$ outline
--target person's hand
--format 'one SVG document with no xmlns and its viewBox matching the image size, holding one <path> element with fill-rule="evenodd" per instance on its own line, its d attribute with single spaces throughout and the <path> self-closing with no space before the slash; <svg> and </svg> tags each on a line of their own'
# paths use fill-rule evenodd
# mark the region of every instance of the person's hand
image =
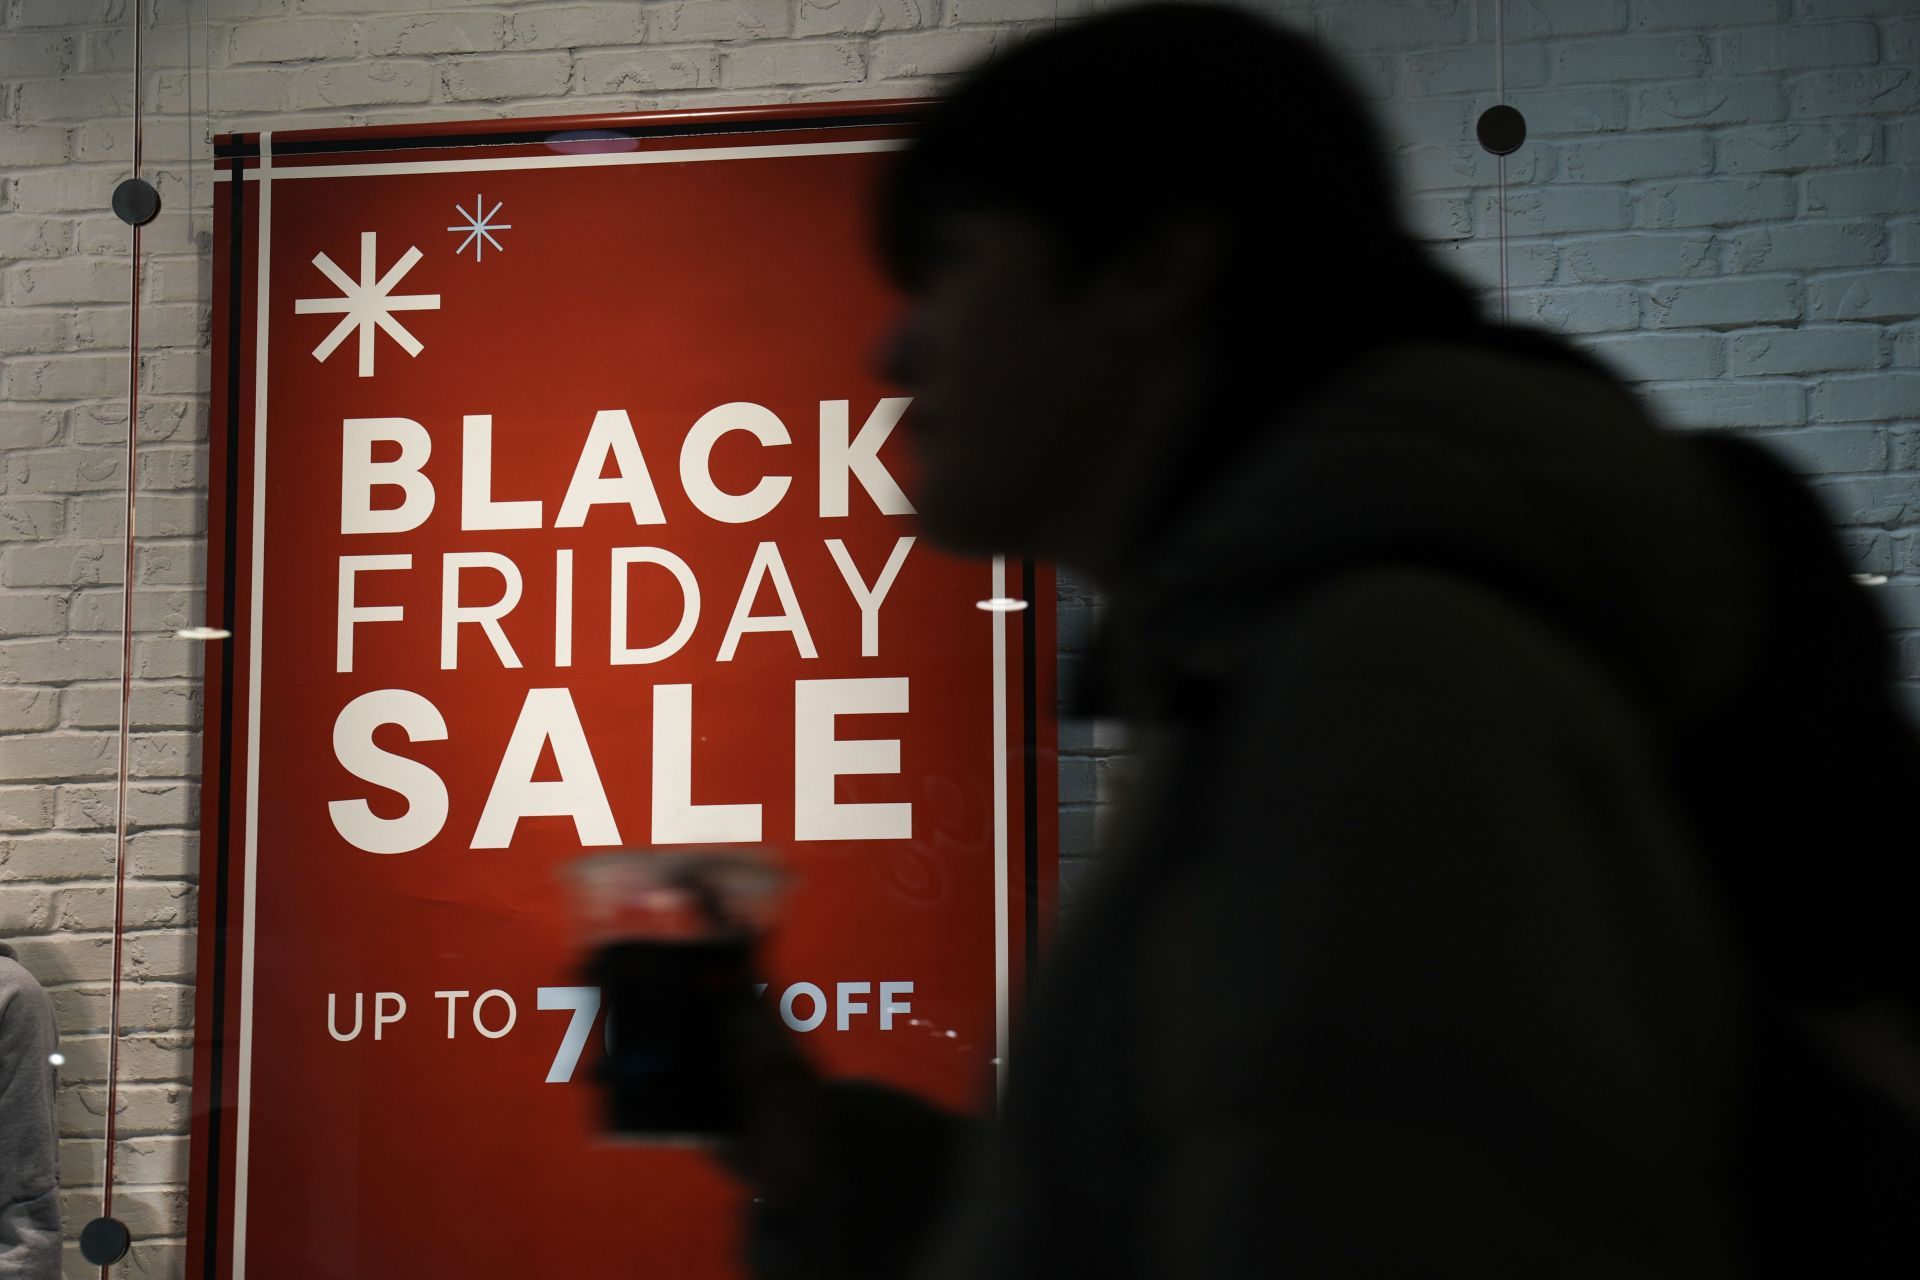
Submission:
<svg viewBox="0 0 1920 1280">
<path fill-rule="evenodd" d="M 742 1002 L 730 1020 L 732 1060 L 727 1066 L 738 1098 L 736 1131 L 725 1136 L 716 1154 L 731 1173 L 754 1190 L 757 1200 L 771 1199 L 804 1181 L 810 1151 L 819 1138 L 822 1079 L 776 1016 L 757 1002 Z"/>
<path fill-rule="evenodd" d="M 820 1077 L 777 1017 L 761 1005 L 744 1006 L 735 1021 L 733 1076 L 739 1099 L 737 1129 L 727 1136 L 716 1154 L 752 1196 L 744 1215 L 743 1263 L 756 1280 L 847 1280 L 841 1239 L 849 1229 L 837 1207 L 842 1198 L 828 1185 L 835 1182 L 829 1109 L 832 1086 Z"/>
<path fill-rule="evenodd" d="M 755 1280 L 879 1280 L 904 1275 L 947 1207 L 965 1122 L 905 1092 L 870 1082 L 827 1080 L 816 1071 L 776 1016 L 758 1004 L 743 1010 L 738 1024 L 736 1073 L 741 1099 L 739 1128 L 720 1149 L 720 1159 L 753 1196 L 746 1210 L 744 1264 Z"/>
</svg>

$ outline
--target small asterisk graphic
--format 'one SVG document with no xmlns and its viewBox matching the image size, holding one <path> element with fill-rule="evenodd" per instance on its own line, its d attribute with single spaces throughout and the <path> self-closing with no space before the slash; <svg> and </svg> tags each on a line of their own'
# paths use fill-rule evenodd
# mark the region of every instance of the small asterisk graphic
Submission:
<svg viewBox="0 0 1920 1280">
<path fill-rule="evenodd" d="M 463 231 L 469 234 L 456 250 L 457 255 L 470 245 L 475 246 L 476 262 L 481 260 L 485 244 L 491 243 L 497 250 L 504 251 L 504 246 L 491 235 L 493 231 L 511 229 L 511 224 L 497 223 L 492 221 L 503 206 L 503 201 L 496 202 L 492 210 L 482 214 L 483 197 L 477 193 L 474 211 L 470 213 L 462 206 L 456 204 L 456 211 L 467 221 L 447 227 L 448 231 Z"/>
<path fill-rule="evenodd" d="M 392 296 L 391 291 L 423 256 L 418 247 L 412 247 L 382 276 L 377 276 L 376 232 L 361 232 L 360 280 L 353 281 L 324 253 L 317 254 L 311 262 L 341 291 L 343 297 L 296 299 L 296 313 L 344 313 L 341 320 L 312 353 L 316 360 L 324 362 L 352 331 L 358 329 L 358 377 L 372 377 L 374 372 L 374 340 L 376 327 L 383 330 L 411 356 L 417 356 L 424 347 L 394 316 L 393 312 L 440 309 L 440 294 Z"/>
</svg>

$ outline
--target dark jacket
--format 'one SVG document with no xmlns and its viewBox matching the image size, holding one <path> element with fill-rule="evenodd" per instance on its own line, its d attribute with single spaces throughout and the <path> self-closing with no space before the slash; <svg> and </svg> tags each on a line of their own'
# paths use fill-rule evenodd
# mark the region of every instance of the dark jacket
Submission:
<svg viewBox="0 0 1920 1280">
<path fill-rule="evenodd" d="M 1724 742 L 1726 714 L 1767 677 L 1770 573 L 1747 502 L 1709 450 L 1653 426 L 1624 388 L 1575 358 L 1493 336 L 1473 344 L 1400 347 L 1352 365 L 1182 507 L 1114 589 L 1101 670 L 1142 754 L 1098 882 L 1076 905 L 1014 1045 L 1009 1088 L 983 1164 L 921 1256 L 937 1280 L 1242 1276 L 1719 1277 L 1754 1269 L 1742 1165 L 1754 1116 L 1755 964 L 1734 923 L 1709 815 L 1690 793 L 1694 758 L 1759 746 Z"/>
<path fill-rule="evenodd" d="M 1529 362 L 1466 346 L 1404 349 L 1357 365 L 1198 501 L 1113 598 L 1111 662 L 1120 706 L 1145 732 L 1146 757 L 1102 885 L 1067 928 L 1017 1050 L 992 1174 L 941 1252 L 940 1276 L 1719 1276 L 1734 1269 L 1728 1159 L 1741 1028 L 1728 932 L 1666 775 L 1665 741 L 1728 689 L 1743 663 L 1754 576 L 1726 503 L 1680 439 L 1655 431 L 1623 390 L 1568 361 Z"/>
</svg>

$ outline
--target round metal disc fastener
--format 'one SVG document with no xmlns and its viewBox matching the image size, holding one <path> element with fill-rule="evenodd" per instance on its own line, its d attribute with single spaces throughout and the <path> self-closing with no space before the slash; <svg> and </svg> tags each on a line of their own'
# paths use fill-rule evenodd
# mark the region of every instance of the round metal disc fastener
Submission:
<svg viewBox="0 0 1920 1280">
<path fill-rule="evenodd" d="M 122 1261 L 131 1247 L 131 1234 L 127 1227 L 117 1220 L 109 1217 L 101 1217 L 90 1221 L 80 1234 L 80 1250 L 84 1259 L 92 1265 L 109 1266 Z"/>
<path fill-rule="evenodd" d="M 1485 150 L 1497 156 L 1509 155 L 1518 150 L 1525 140 L 1527 132 L 1525 119 L 1517 109 L 1505 104 L 1498 104 L 1486 110 L 1480 117 L 1475 127 L 1478 139 Z"/>
<path fill-rule="evenodd" d="M 162 207 L 159 194 L 152 184 L 140 177 L 131 177 L 118 184 L 112 196 L 112 210 L 122 221 L 132 226 L 144 226 L 155 218 Z"/>
</svg>

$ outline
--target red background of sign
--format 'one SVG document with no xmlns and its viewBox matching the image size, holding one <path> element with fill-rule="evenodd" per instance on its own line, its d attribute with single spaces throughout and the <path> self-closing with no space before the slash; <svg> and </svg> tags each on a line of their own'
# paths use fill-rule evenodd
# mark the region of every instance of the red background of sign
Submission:
<svg viewBox="0 0 1920 1280">
<path fill-rule="evenodd" d="M 576 168 L 282 178 L 273 183 L 254 963 L 245 1235 L 248 1269 L 280 1277 L 445 1274 L 522 1277 L 612 1267 L 685 1277 L 729 1275 L 738 1193 L 701 1154 L 599 1143 L 591 1085 L 543 1083 L 569 1015 L 535 1008 L 535 988 L 578 982 L 559 868 L 582 852 L 571 818 L 522 819 L 509 849 L 469 849 L 469 838 L 528 688 L 569 687 L 626 845 L 647 844 L 654 684 L 693 685 L 693 801 L 761 804 L 764 837 L 801 875 L 767 962 L 771 983 L 860 981 L 913 980 L 912 1017 L 881 1033 L 871 1012 L 844 1033 L 827 1023 L 801 1040 L 827 1071 L 884 1079 L 957 1108 L 989 1099 L 995 1041 L 992 628 L 1006 627 L 1010 884 L 1009 937 L 1016 990 L 1026 945 L 1023 812 L 1034 805 L 1040 916 L 1052 913 L 1051 575 L 1039 574 L 1034 594 L 1036 795 L 1023 794 L 1022 621 L 980 612 L 991 571 L 916 543 L 881 611 L 879 656 L 861 657 L 859 611 L 822 541 L 841 537 L 870 583 L 912 518 L 883 516 L 855 479 L 849 517 L 822 520 L 817 509 L 819 402 L 848 399 L 855 432 L 883 394 L 870 365 L 896 304 L 870 262 L 865 214 L 884 155 L 859 153 Z M 197 1065 L 192 1274 L 230 1274 L 236 1179 L 246 769 L 257 184 L 245 183 L 237 226 L 223 189 L 216 238 L 218 316 L 215 423 L 238 426 L 215 450 L 215 557 L 236 557 L 233 585 L 211 573 L 209 618 L 233 614 L 232 671 L 209 668 L 208 779 L 223 783 L 208 811 L 205 877 L 220 899 L 202 932 L 201 1028 Z M 792 842 L 794 680 L 909 676 L 908 713 L 841 719 L 839 738 L 899 738 L 901 773 L 842 779 L 840 802 L 912 802 L 911 841 Z M 433 767 L 452 797 L 447 827 L 422 850 L 383 857 L 352 848 L 332 829 L 327 802 L 364 797 L 389 817 L 405 803 L 343 770 L 330 748 L 334 716 L 356 695 L 383 687 L 419 692 L 446 718 L 446 741 L 411 743 L 391 725 L 377 743 Z M 409 417 L 432 434 L 433 515 L 406 534 L 340 534 L 341 426 L 350 417 Z M 685 649 L 654 666 L 608 664 L 610 548 L 664 546 L 690 563 L 702 587 L 701 620 Z M 354 339 L 320 362 L 310 353 L 339 317 L 294 314 L 295 299 L 339 295 L 311 261 L 320 252 L 357 277 L 361 232 L 371 230 L 382 275 L 413 245 L 425 255 L 392 292 L 440 294 L 440 308 L 397 315 L 425 347 L 416 359 L 377 335 L 374 377 L 357 377 Z M 745 526 L 709 520 L 680 491 L 679 442 L 703 412 L 733 400 L 766 405 L 794 440 L 774 449 L 731 434 L 714 451 L 715 482 L 742 493 L 766 473 L 794 478 L 775 512 Z M 637 527 L 624 507 L 596 507 L 582 529 L 551 528 L 589 426 L 602 408 L 629 413 L 667 520 Z M 525 595 L 503 625 L 524 666 L 504 669 L 477 627 L 462 628 L 459 669 L 439 669 L 440 554 L 482 550 L 506 554 L 524 573 Z M 745 635 L 731 663 L 714 657 L 758 542 L 778 543 L 820 656 L 803 661 L 785 633 Z M 544 529 L 464 532 L 458 527 L 463 414 L 492 415 L 495 498 L 541 500 Z M 412 570 L 361 575 L 360 603 L 404 606 L 405 622 L 359 624 L 352 673 L 335 674 L 335 590 L 340 555 L 412 554 Z M 327 993 L 402 992 L 409 1012 L 379 1039 L 338 1043 L 326 1032 Z M 483 1039 L 464 1014 L 452 1040 L 437 989 L 511 994 L 519 1022 L 503 1039 Z M 679 599 L 664 571 L 634 569 L 631 644 L 655 643 L 673 627 Z M 573 663 L 553 666 L 554 549 L 573 548 Z M 479 194 L 510 227 L 478 262 L 447 227 Z M 806 131 L 643 143 L 644 148 L 885 136 L 810 122 Z M 422 151 L 316 157 L 325 164 L 487 154 Z M 899 431 L 880 456 L 912 494 Z M 494 599 L 496 575 L 469 570 L 466 601 Z M 793 113 L 739 112 L 743 128 L 791 122 Z M 552 131 L 634 122 L 551 121 Z"/>
</svg>

